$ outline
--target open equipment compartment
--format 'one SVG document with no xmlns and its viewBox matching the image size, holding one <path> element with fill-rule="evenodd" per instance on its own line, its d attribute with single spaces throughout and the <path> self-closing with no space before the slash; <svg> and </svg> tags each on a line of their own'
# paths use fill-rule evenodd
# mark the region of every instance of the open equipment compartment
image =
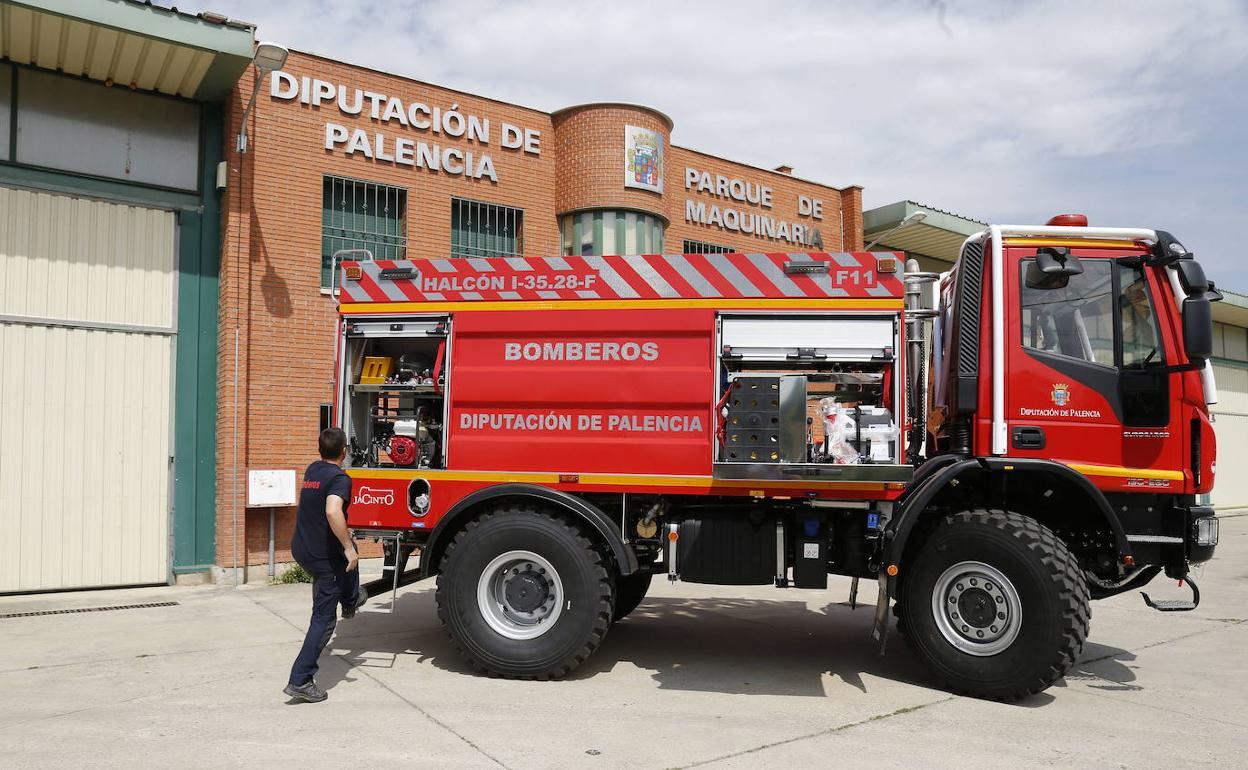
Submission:
<svg viewBox="0 0 1248 770">
<path fill-rule="evenodd" d="M 716 476 L 758 478 L 821 475 L 876 476 L 889 472 L 881 466 L 902 467 L 904 463 L 898 417 L 901 396 L 898 372 L 899 329 L 895 316 L 869 313 L 839 316 L 805 314 L 761 315 L 721 313 L 719 319 L 719 388 L 717 410 L 723 418 L 715 459 Z"/>
<path fill-rule="evenodd" d="M 342 426 L 347 434 L 351 468 L 445 468 L 446 381 L 445 376 L 450 336 L 450 316 L 439 315 L 383 319 L 350 320 L 344 325 L 342 412 Z"/>
</svg>

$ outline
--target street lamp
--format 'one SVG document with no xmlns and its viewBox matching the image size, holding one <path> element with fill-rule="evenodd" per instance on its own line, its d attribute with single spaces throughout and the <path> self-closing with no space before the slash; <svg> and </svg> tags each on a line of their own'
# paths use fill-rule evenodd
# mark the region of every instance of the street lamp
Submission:
<svg viewBox="0 0 1248 770">
<path fill-rule="evenodd" d="M 868 251 L 886 237 L 894 233 L 903 228 L 920 221 L 926 218 L 927 212 L 919 210 L 911 213 L 902 219 L 897 225 L 881 234 L 863 248 L 864 251 Z"/>
<path fill-rule="evenodd" d="M 235 310 L 233 376 L 233 452 L 234 505 L 233 518 L 234 540 L 234 574 L 235 586 L 239 581 L 239 561 L 238 524 L 241 499 L 238 481 L 239 441 L 238 431 L 239 419 L 239 360 L 241 327 L 240 323 L 241 307 L 240 302 Z M 274 42 L 262 41 L 256 44 L 252 61 L 258 72 L 249 101 L 244 111 L 236 141 L 236 150 L 241 153 L 246 152 L 248 143 L 246 128 L 249 115 L 255 104 L 258 92 L 266 75 L 284 67 L 289 52 L 287 48 Z M 241 229 L 238 248 L 235 258 L 241 258 Z M 241 199 L 242 183 L 240 162 L 239 193 Z M 270 527 L 272 532 L 273 520 L 271 516 Z"/>
<path fill-rule="evenodd" d="M 252 61 L 259 73 L 255 86 L 243 114 L 237 141 L 237 150 L 244 153 L 247 149 L 246 124 L 249 114 L 253 107 L 262 81 L 266 75 L 283 67 L 289 53 L 287 48 L 277 43 L 268 41 L 261 41 L 256 45 Z"/>
</svg>

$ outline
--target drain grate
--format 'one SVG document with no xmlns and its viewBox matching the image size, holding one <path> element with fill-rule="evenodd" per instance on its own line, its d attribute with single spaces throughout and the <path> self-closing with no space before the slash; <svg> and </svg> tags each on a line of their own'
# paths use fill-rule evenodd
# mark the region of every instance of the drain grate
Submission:
<svg viewBox="0 0 1248 770">
<path fill-rule="evenodd" d="M 53 615 L 112 611 L 121 610 L 151 608 L 178 606 L 179 602 L 173 601 L 163 602 L 96 607 L 40 611 L 19 613 L 0 614 L 0 619 L 7 619 Z"/>
</svg>

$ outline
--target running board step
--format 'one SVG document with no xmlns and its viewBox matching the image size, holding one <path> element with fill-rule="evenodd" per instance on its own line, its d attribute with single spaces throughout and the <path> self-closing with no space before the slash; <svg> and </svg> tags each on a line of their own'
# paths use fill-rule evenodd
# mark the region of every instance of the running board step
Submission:
<svg viewBox="0 0 1248 770">
<path fill-rule="evenodd" d="M 1193 595 L 1191 600 L 1176 599 L 1172 600 L 1152 600 L 1146 592 L 1140 591 L 1146 605 L 1158 611 L 1165 612 L 1192 611 L 1198 607 L 1200 600 L 1200 594 L 1197 584 L 1187 576 L 1184 581 L 1190 588 Z"/>
<path fill-rule="evenodd" d="M 410 551 L 405 549 L 403 539 L 404 532 L 386 533 L 372 533 L 371 537 L 382 542 L 384 557 L 382 577 L 361 585 L 360 590 L 369 598 L 379 597 L 388 591 L 390 595 L 389 605 L 384 607 L 374 605 L 356 610 L 358 614 L 394 614 L 398 588 L 420 580 L 421 572 L 419 566 L 410 570 L 406 569 Z"/>
</svg>

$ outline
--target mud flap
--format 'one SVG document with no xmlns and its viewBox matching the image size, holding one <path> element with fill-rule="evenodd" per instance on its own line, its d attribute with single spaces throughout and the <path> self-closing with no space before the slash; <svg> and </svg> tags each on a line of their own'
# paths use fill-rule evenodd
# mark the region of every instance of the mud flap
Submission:
<svg viewBox="0 0 1248 770">
<path fill-rule="evenodd" d="M 879 591 L 877 599 L 872 638 L 879 643 L 879 654 L 884 656 L 890 623 L 888 618 L 890 603 L 888 588 L 888 577 L 882 573 L 879 578 Z"/>
</svg>

